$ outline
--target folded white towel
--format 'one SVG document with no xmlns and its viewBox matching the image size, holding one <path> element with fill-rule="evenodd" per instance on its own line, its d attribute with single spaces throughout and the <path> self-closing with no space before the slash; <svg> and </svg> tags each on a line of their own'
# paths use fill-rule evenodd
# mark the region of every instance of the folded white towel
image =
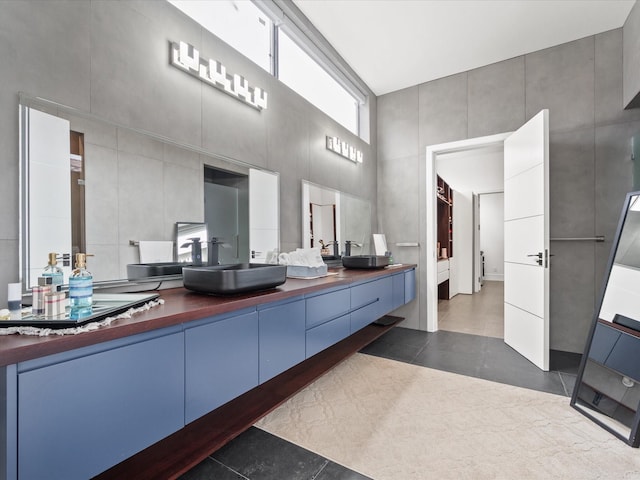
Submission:
<svg viewBox="0 0 640 480">
<path fill-rule="evenodd" d="M 173 262 L 173 241 L 144 241 L 140 240 L 139 245 L 140 263 L 148 263 Z"/>
</svg>

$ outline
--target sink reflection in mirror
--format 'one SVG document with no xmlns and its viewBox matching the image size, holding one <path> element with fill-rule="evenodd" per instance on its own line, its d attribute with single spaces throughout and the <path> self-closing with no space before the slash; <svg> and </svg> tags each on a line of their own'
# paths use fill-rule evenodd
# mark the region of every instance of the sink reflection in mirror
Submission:
<svg viewBox="0 0 640 480">
<path fill-rule="evenodd" d="M 119 125 L 78 110 L 43 99 L 20 94 L 21 227 L 20 238 L 20 276 L 25 291 L 32 286 L 46 264 L 49 252 L 64 254 L 79 251 L 93 253 L 91 268 L 96 286 L 106 282 L 110 284 L 127 278 L 127 265 L 140 263 L 137 247 L 129 244 L 142 241 L 174 240 L 174 223 L 181 221 L 208 223 L 205 214 L 205 167 L 250 179 L 241 195 L 248 196 L 250 203 L 259 205 L 260 218 L 269 217 L 268 235 L 256 235 L 249 215 L 242 216 L 244 238 L 227 238 L 209 224 L 209 235 L 221 237 L 229 247 L 223 248 L 224 254 L 233 253 L 226 261 L 248 260 L 251 252 L 265 252 L 279 249 L 279 177 L 277 173 L 255 168 L 247 163 L 162 137 Z M 81 155 L 71 155 L 71 165 L 79 177 L 71 184 L 69 175 L 70 139 L 73 134 L 76 142 L 82 141 Z M 51 184 L 56 185 L 56 195 L 49 195 Z M 65 277 L 66 284 L 72 267 L 66 267 Z M 80 192 L 84 197 L 84 210 L 81 204 Z"/>
<path fill-rule="evenodd" d="M 350 255 L 367 254 L 370 248 L 371 230 L 371 207 L 368 201 L 346 193 L 306 181 L 302 181 L 302 230 L 303 248 L 309 248 L 326 246 L 322 253 L 325 260 L 339 260 L 345 251 L 347 241 L 351 242 L 350 249 Z"/>
<path fill-rule="evenodd" d="M 605 287 L 598 304 L 579 371 L 571 402 L 572 406 L 632 446 L 640 446 L 639 428 L 640 420 L 640 312 L 640 212 L 640 191 L 627 195 L 609 261 Z"/>
</svg>

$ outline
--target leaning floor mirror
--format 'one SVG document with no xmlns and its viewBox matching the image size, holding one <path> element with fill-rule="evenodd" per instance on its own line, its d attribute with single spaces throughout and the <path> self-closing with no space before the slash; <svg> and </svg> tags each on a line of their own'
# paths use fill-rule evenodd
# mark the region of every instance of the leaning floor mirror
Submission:
<svg viewBox="0 0 640 480">
<path fill-rule="evenodd" d="M 571 405 L 598 424 L 634 447 L 639 447 L 640 399 L 640 192 L 627 194 L 607 268 L 607 274 L 584 352 L 571 401 Z"/>
</svg>

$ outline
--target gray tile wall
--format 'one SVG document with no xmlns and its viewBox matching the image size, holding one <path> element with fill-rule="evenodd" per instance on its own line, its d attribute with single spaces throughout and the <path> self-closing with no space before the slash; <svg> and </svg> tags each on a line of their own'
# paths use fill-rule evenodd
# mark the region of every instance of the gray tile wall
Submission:
<svg viewBox="0 0 640 480">
<path fill-rule="evenodd" d="M 143 130 L 280 173 L 281 225 L 281 249 L 290 251 L 301 245 L 301 180 L 305 179 L 367 199 L 376 207 L 376 97 L 370 96 L 372 142 L 368 145 L 322 113 L 260 68 L 195 23 L 165 1 L 136 0 L 117 2 L 108 0 L 68 1 L 7 0 L 2 2 L 0 21 L 0 139 L 0 224 L 0 306 L 6 303 L 6 284 L 18 280 L 19 201 L 18 196 L 18 91 L 45 98 L 123 125 Z M 116 220 L 143 229 L 147 219 L 135 216 L 126 206 L 127 202 L 147 200 L 149 215 L 172 216 L 177 208 L 189 204 L 194 209 L 194 198 L 201 198 L 202 182 L 193 172 L 201 168 L 202 160 L 160 151 L 138 138 L 126 138 L 121 134 L 101 132 L 101 137 L 88 147 L 96 156 L 95 170 L 105 179 L 91 201 L 102 202 L 104 214 L 114 222 L 89 232 L 97 255 L 115 255 L 113 230 Z M 206 56 L 221 61 L 229 71 L 247 76 L 251 84 L 262 86 L 269 94 L 269 109 L 259 112 L 204 84 L 168 64 L 169 40 L 192 43 Z M 326 150 L 325 135 L 337 135 L 364 152 L 365 164 L 356 165 Z M 163 186 L 168 175 L 181 185 L 198 184 L 178 205 L 154 191 L 150 184 Z M 118 238 L 119 256 L 129 255 L 128 238 Z M 114 191 L 116 177 L 128 179 L 130 186 Z M 164 175 L 158 176 L 159 159 L 163 160 Z M 149 179 L 143 175 L 146 169 L 158 178 Z M 120 208 L 108 207 L 115 196 Z M 115 155 L 116 141 L 119 149 L 129 153 Z"/>
<path fill-rule="evenodd" d="M 425 239 L 425 146 L 434 144 L 511 131 L 517 128 L 543 108 L 550 109 L 550 167 L 551 237 L 605 235 L 608 242 L 572 244 L 552 241 L 552 251 L 555 255 L 551 272 L 551 349 L 581 353 L 591 321 L 623 200 L 631 186 L 630 136 L 640 131 L 640 110 L 622 110 L 623 71 L 623 30 L 618 29 L 388 94 L 378 98 L 378 175 L 379 215 L 389 243 L 408 241 L 418 230 L 422 247 Z M 414 328 L 426 328 L 425 293 L 421 287 L 419 304 L 404 312 L 407 319 L 403 325 Z M 426 260 L 424 250 L 395 249 L 394 259 L 405 261 L 418 257 L 420 268 L 424 268 Z M 412 174 L 407 175 L 403 168 L 412 169 Z M 640 29 L 640 18 L 633 24 Z"/>
<path fill-rule="evenodd" d="M 637 107 L 640 102 L 640 98 L 638 95 L 640 92 L 640 62 L 640 7 L 636 1 L 623 27 L 623 41 L 624 45 L 623 54 L 623 105 L 627 106 L 633 102 L 633 106 Z"/>
</svg>

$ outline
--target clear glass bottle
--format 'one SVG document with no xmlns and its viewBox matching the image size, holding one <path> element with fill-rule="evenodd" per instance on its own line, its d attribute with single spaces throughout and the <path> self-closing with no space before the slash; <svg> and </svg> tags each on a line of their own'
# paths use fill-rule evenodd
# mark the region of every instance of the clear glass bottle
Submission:
<svg viewBox="0 0 640 480">
<path fill-rule="evenodd" d="M 91 273 L 86 270 L 86 254 L 79 252 L 76 256 L 76 267 L 73 271 L 69 279 L 69 293 L 70 319 L 78 319 L 86 317 L 92 314 L 92 308 L 93 278 Z"/>
<path fill-rule="evenodd" d="M 53 291 L 60 291 L 64 282 L 64 274 L 62 269 L 57 266 L 57 254 L 52 252 L 53 253 L 49 253 L 49 258 L 48 263 L 43 272 L 41 276 L 53 278 L 51 283 Z"/>
</svg>

